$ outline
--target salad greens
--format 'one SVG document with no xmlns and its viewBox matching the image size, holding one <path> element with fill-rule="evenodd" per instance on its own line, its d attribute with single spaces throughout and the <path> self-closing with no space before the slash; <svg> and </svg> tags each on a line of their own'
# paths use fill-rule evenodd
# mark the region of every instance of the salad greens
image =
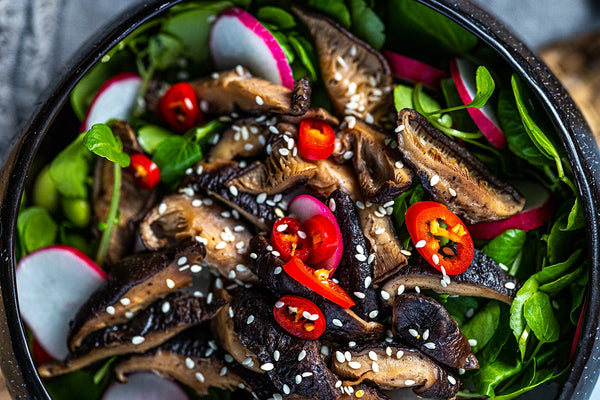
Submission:
<svg viewBox="0 0 600 400">
<path fill-rule="evenodd" d="M 568 367 L 567 357 L 585 297 L 588 275 L 583 234 L 584 216 L 570 168 L 553 130 L 547 125 L 534 97 L 523 82 L 514 74 L 510 80 L 492 79 L 493 68 L 482 59 L 476 72 L 477 94 L 470 104 L 463 106 L 452 79 L 441 80 L 442 92 L 425 92 L 419 83 L 414 86 L 396 85 L 393 93 L 396 109 L 414 108 L 449 137 L 462 140 L 475 155 L 492 168 L 514 179 L 537 179 L 552 191 L 557 204 L 564 204 L 550 221 L 540 228 L 533 231 L 509 230 L 491 240 L 478 242 L 477 246 L 523 283 L 511 306 L 492 300 L 433 294 L 454 317 L 467 337 L 477 342 L 473 347 L 481 368 L 460 377 L 464 384 L 460 395 L 467 398 L 486 396 L 497 399 L 511 399 L 546 382 L 563 380 Z M 166 189 L 175 187 L 187 170 L 199 161 L 228 125 L 227 121 L 210 121 L 180 136 L 162 127 L 156 117 L 144 113 L 146 91 L 151 80 L 159 78 L 170 83 L 206 74 L 212 70 L 207 46 L 211 23 L 220 12 L 233 4 L 249 9 L 270 31 L 284 50 L 296 78 L 310 76 L 313 86 L 313 103 L 326 105 L 328 101 L 320 77 L 317 56 L 310 37 L 289 10 L 290 1 L 238 0 L 213 2 L 191 1 L 172 7 L 169 11 L 139 28 L 108 53 L 80 82 L 71 94 L 71 105 L 77 116 L 82 120 L 102 82 L 119 72 L 136 72 L 143 78 L 143 83 L 133 124 L 137 130 L 139 143 L 159 167 Z M 102 264 L 117 215 L 122 168 L 129 166 L 129 157 L 108 125 L 98 124 L 79 136 L 55 157 L 39 175 L 34 186 L 34 205 L 20 211 L 17 224 L 20 256 L 47 245 L 59 242 L 73 245 L 87 252 L 96 247 L 98 264 Z M 482 46 L 473 35 L 440 14 L 412 0 L 305 0 L 304 5 L 327 15 L 377 49 L 383 48 L 409 55 L 446 68 L 450 58 L 461 55 L 476 58 Z M 98 246 L 91 240 L 89 219 L 91 175 L 95 154 L 114 163 L 114 189 L 107 221 L 99 226 L 103 236 Z M 98 369 L 76 371 L 47 384 L 52 397 L 60 400 L 79 399 L 98 399 L 110 380 L 112 358 Z M 508 149 L 500 150 L 490 147 L 465 111 L 469 107 L 481 107 L 494 103 L 500 125 L 508 140 Z M 411 242 L 403 219 L 407 207 L 427 197 L 423 187 L 415 181 L 413 186 L 394 200 L 393 217 L 398 236 L 405 247 Z M 230 397 L 228 392 L 212 392 L 206 399 Z"/>
</svg>

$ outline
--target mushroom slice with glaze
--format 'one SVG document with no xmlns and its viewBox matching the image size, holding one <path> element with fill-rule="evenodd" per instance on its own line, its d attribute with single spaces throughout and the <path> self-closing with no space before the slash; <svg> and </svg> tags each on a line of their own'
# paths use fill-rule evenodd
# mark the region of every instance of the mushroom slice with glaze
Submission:
<svg viewBox="0 0 600 400">
<path fill-rule="evenodd" d="M 403 165 L 399 152 L 386 145 L 390 140 L 386 135 L 375 128 L 361 121 L 356 121 L 353 128 L 349 128 L 347 123 L 343 124 L 339 133 L 341 137 L 342 147 L 341 161 L 348 158 L 352 160 L 364 200 L 379 204 L 384 204 L 395 199 L 400 194 L 408 189 L 411 185 L 413 177 L 412 171 Z"/>
<path fill-rule="evenodd" d="M 272 252 L 272 248 L 263 236 L 257 236 L 251 240 L 249 267 L 257 276 L 262 284 L 277 296 L 291 294 L 304 297 L 315 303 L 323 313 L 326 319 L 327 328 L 322 339 L 338 342 L 346 342 L 350 341 L 363 342 L 382 338 L 385 332 L 385 327 L 378 322 L 364 320 L 352 310 L 343 308 L 319 295 L 289 276 L 283 269 L 284 261 Z M 371 318 L 376 318 L 378 313 L 372 313 Z M 369 314 L 378 309 L 377 308 L 369 310 Z"/>
<path fill-rule="evenodd" d="M 386 118 L 388 123 L 393 123 L 393 100 L 391 95 L 392 83 L 392 78 L 389 65 L 381 54 L 337 24 L 330 19 L 297 7 L 293 6 L 293 10 L 308 28 L 316 45 L 322 79 L 332 101 L 335 112 L 338 116 L 350 115 L 371 123 L 382 124 Z"/>
<path fill-rule="evenodd" d="M 235 330 L 238 334 L 241 343 L 256 354 L 261 364 L 260 368 L 267 372 L 278 392 L 285 394 L 287 398 L 310 398 L 316 400 L 337 400 L 340 396 L 340 392 L 334 387 L 338 379 L 328 368 L 320 354 L 320 342 L 301 339 L 290 335 L 275 321 L 272 310 L 276 300 L 271 300 L 258 292 L 239 289 L 232 297 L 232 306 Z"/>
<path fill-rule="evenodd" d="M 344 381 L 344 385 L 354 385 L 363 382 L 369 382 L 384 390 L 410 387 L 419 397 L 438 399 L 453 399 L 459 390 L 460 383 L 457 377 L 442 367 L 418 350 L 401 346 L 396 344 L 369 344 L 358 347 L 338 350 L 339 356 L 333 357 L 332 370 Z M 343 356 L 349 354 L 349 359 Z"/>
<path fill-rule="evenodd" d="M 457 323 L 443 306 L 432 298 L 416 293 L 406 293 L 396 297 L 394 302 L 392 327 L 395 338 L 400 342 L 418 349 L 439 362 L 450 367 L 468 370 L 480 368 L 478 362 L 465 335 L 460 331 Z"/>
<path fill-rule="evenodd" d="M 416 172 L 424 188 L 434 200 L 442 203 L 455 213 L 471 224 L 504 219 L 523 210 L 525 200 L 513 187 L 494 176 L 483 163 L 462 146 L 431 125 L 422 115 L 411 109 L 402 109 L 398 115 L 398 144 L 407 164 Z"/>
<path fill-rule="evenodd" d="M 233 217 L 231 212 L 218 205 L 211 198 L 204 198 L 192 197 L 185 194 L 174 194 L 165 197 L 161 203 L 153 208 L 146 216 L 140 226 L 141 237 L 144 244 L 148 249 L 155 250 L 173 245 L 184 240 L 192 239 L 200 242 L 206 247 L 206 256 L 197 262 L 188 262 L 181 265 L 189 265 L 193 272 L 199 272 L 199 266 L 205 266 L 229 279 L 235 279 L 242 282 L 253 282 L 257 279 L 246 267 L 246 254 L 252 234 L 243 222 Z"/>
<path fill-rule="evenodd" d="M 283 211 L 272 202 L 267 202 L 268 198 L 264 195 L 260 194 L 257 195 L 249 193 L 243 192 L 235 186 L 228 184 L 245 170 L 238 163 L 230 161 L 221 162 L 220 160 L 216 162 L 207 164 L 200 164 L 190 175 L 186 175 L 182 184 L 183 190 L 190 190 L 196 193 L 206 192 L 215 197 L 233 209 L 259 228 L 263 230 L 268 230 L 276 219 L 284 215 Z"/>
<path fill-rule="evenodd" d="M 137 254 L 126 258 L 115 264 L 111 270 L 106 283 L 95 292 L 91 296 L 78 311 L 71 325 L 69 339 L 69 346 L 72 351 L 80 346 L 85 337 L 98 330 L 124 322 L 132 315 L 146 307 L 157 299 L 161 298 L 174 291 L 192 285 L 192 274 L 189 268 L 190 264 L 200 263 L 206 253 L 203 244 L 192 242 L 182 244 L 178 247 L 151 253 Z M 188 269 L 182 269 L 182 265 L 187 265 Z"/>
<path fill-rule="evenodd" d="M 151 371 L 160 376 L 179 381 L 192 389 L 200 396 L 208 394 L 208 389 L 212 387 L 231 391 L 235 391 L 240 384 L 244 385 L 245 381 L 228 368 L 223 360 L 223 356 L 211 338 L 208 326 L 200 325 L 183 332 L 157 347 L 142 354 L 133 354 L 118 362 L 114 368 L 115 375 L 119 381 L 126 382 L 128 374 L 143 371 Z"/>
<path fill-rule="evenodd" d="M 266 139 L 270 134 L 268 127 L 264 120 L 258 123 L 258 118 L 245 118 L 237 120 L 221 134 L 219 141 L 212 147 L 206 159 L 207 164 L 217 161 L 231 161 L 240 158 L 240 159 L 255 157 L 263 153 L 266 142 Z"/>
<path fill-rule="evenodd" d="M 382 289 L 390 295 L 388 302 L 391 306 L 398 291 L 402 292 L 406 289 L 412 289 L 418 286 L 421 289 L 431 289 L 438 293 L 465 296 L 473 296 L 487 298 L 501 301 L 510 305 L 521 285 L 517 279 L 507 273 L 490 257 L 475 248 L 475 255 L 469 268 L 464 273 L 445 277 L 417 253 L 415 251 L 410 257 L 407 265 L 382 285 Z"/>
<path fill-rule="evenodd" d="M 310 106 L 311 89 L 307 78 L 303 78 L 296 82 L 293 91 L 283 86 L 274 84 L 266 80 L 252 76 L 248 70 L 240 66 L 232 70 L 215 73 L 208 77 L 191 82 L 202 109 L 205 113 L 222 115 L 239 111 L 254 114 L 275 113 L 280 114 L 303 115 Z"/>
<path fill-rule="evenodd" d="M 299 116 L 287 115 L 282 115 L 279 117 L 280 121 L 296 125 L 299 125 L 302 120 L 307 119 L 316 119 L 321 120 L 334 127 L 338 126 L 340 122 L 338 118 L 333 115 L 325 109 L 320 107 L 311 107 L 304 114 Z"/>
<path fill-rule="evenodd" d="M 225 304 L 225 300 L 199 297 L 183 292 L 175 292 L 162 299 L 156 301 L 123 324 L 106 327 L 89 335 L 82 341 L 81 345 L 62 362 L 44 364 L 38 368 L 40 375 L 45 378 L 57 376 L 83 368 L 98 361 L 112 356 L 133 353 L 142 353 L 165 342 L 184 330 L 208 320 L 214 316 Z"/>
</svg>

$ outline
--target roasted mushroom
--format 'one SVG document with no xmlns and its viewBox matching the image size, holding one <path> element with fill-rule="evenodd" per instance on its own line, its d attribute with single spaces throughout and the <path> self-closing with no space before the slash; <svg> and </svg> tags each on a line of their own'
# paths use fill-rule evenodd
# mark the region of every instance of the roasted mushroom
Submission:
<svg viewBox="0 0 600 400">
<path fill-rule="evenodd" d="M 340 378 L 345 379 L 344 385 L 353 385 L 363 382 L 370 382 L 384 390 L 409 387 L 420 397 L 438 399 L 453 399 L 460 387 L 460 383 L 457 377 L 417 350 L 394 344 L 384 344 L 369 344 L 358 347 L 338 350 L 332 364 L 332 369 Z"/>
<path fill-rule="evenodd" d="M 81 345 L 83 339 L 95 331 L 124 322 L 133 315 L 153 302 L 180 288 L 190 286 L 192 282 L 192 273 L 189 269 L 182 269 L 182 265 L 199 264 L 206 253 L 203 245 L 199 243 L 186 243 L 177 247 L 152 253 L 138 254 L 127 257 L 114 265 L 110 272 L 106 284 L 93 293 L 76 314 L 70 328 L 69 343 L 70 350 L 74 350 Z"/>
<path fill-rule="evenodd" d="M 336 117 L 330 113 L 326 109 L 318 107 L 319 108 L 310 108 L 302 115 L 298 116 L 286 115 L 282 115 L 279 117 L 281 121 L 296 125 L 299 125 L 302 120 L 307 119 L 318 119 L 323 121 L 327 123 L 333 127 L 339 125 L 339 121 L 337 117 Z"/>
<path fill-rule="evenodd" d="M 206 159 L 207 164 L 217 161 L 231 161 L 240 158 L 248 158 L 257 156 L 263 152 L 266 142 L 266 138 L 270 135 L 269 128 L 264 117 L 237 119 L 231 126 L 222 133 L 220 139 L 211 149 Z"/>
<path fill-rule="evenodd" d="M 396 338 L 402 343 L 418 349 L 439 362 L 450 367 L 467 370 L 480 368 L 478 362 L 465 335 L 460 331 L 457 323 L 443 306 L 432 298 L 419 294 L 413 293 L 409 294 L 405 293 L 396 297 L 393 310 L 393 331 Z"/>
<path fill-rule="evenodd" d="M 393 100 L 391 95 L 392 79 L 388 63 L 381 54 L 328 18 L 305 10 L 293 5 L 293 10 L 308 28 L 312 36 L 316 46 L 322 78 L 337 115 L 342 116 L 349 115 L 363 120 L 369 123 L 379 123 L 393 114 Z"/>
<path fill-rule="evenodd" d="M 156 197 L 156 191 L 143 189 L 136 183 L 132 174 L 128 173 L 122 173 L 121 194 L 119 201 L 119 221 L 111 235 L 106 262 L 111 264 L 116 262 L 129 253 L 133 248 L 136 226 L 146 212 L 152 205 Z M 114 167 L 112 162 L 100 157 L 97 161 L 94 174 L 93 197 L 93 203 L 94 218 L 96 222 L 105 222 L 108 217 L 113 190 L 114 180 Z M 144 153 L 137 142 L 135 131 L 124 121 L 117 121 L 110 125 L 113 133 L 121 139 L 124 151 L 130 154 L 135 153 Z"/>
<path fill-rule="evenodd" d="M 342 124 L 340 134 L 342 145 L 341 159 L 351 159 L 360 185 L 363 200 L 379 204 L 383 204 L 393 200 L 400 194 L 405 191 L 411 186 L 413 175 L 411 170 L 403 165 L 399 152 L 386 145 L 391 141 L 386 135 L 375 128 L 361 121 L 356 121 L 351 129 L 347 123 Z"/>
<path fill-rule="evenodd" d="M 425 190 L 436 200 L 444 204 L 455 213 L 470 223 L 474 223 L 504 219 L 523 210 L 525 199 L 512 187 L 496 177 L 474 156 L 465 148 L 445 135 L 414 110 L 404 109 L 398 115 L 398 144 L 407 164 L 416 172 Z"/>
<path fill-rule="evenodd" d="M 193 270 L 199 270 L 198 265 L 208 267 L 229 279 L 244 282 L 254 282 L 257 278 L 245 267 L 248 245 L 252 235 L 246 225 L 238 219 L 234 218 L 231 212 L 218 205 L 211 198 L 204 198 L 192 197 L 185 194 L 174 194 L 165 197 L 161 203 L 153 208 L 146 216 L 140 226 L 141 236 L 144 245 L 149 249 L 154 250 L 170 246 L 183 240 L 190 239 L 201 242 L 206 247 L 206 256 L 195 265 Z"/>
<path fill-rule="evenodd" d="M 275 113 L 280 114 L 303 115 L 310 106 L 311 89 L 307 77 L 296 82 L 293 91 L 287 88 L 257 77 L 253 77 L 244 67 L 239 66 L 232 70 L 215 73 L 208 77 L 197 80 L 191 83 L 198 98 L 203 111 L 210 114 L 228 114 L 238 111 L 254 114 Z"/>
<path fill-rule="evenodd" d="M 490 257 L 475 248 L 475 255 L 469 268 L 464 273 L 445 277 L 417 253 L 413 253 L 409 259 L 409 264 L 382 285 L 382 289 L 389 294 L 388 304 L 392 304 L 398 291 L 402 292 L 406 289 L 412 289 L 418 286 L 421 289 L 431 289 L 438 293 L 489 298 L 505 302 L 510 305 L 520 286 L 518 280 L 501 269 L 499 265 Z"/>
<path fill-rule="evenodd" d="M 133 353 L 142 353 L 165 342 L 182 331 L 212 318 L 225 304 L 225 300 L 199 297 L 183 292 L 175 292 L 160 300 L 156 301 L 147 308 L 141 311 L 123 324 L 106 327 L 85 337 L 80 346 L 62 362 L 44 364 L 38 368 L 40 375 L 46 378 L 60 375 L 80 369 L 95 362 L 112 356 Z"/>
</svg>

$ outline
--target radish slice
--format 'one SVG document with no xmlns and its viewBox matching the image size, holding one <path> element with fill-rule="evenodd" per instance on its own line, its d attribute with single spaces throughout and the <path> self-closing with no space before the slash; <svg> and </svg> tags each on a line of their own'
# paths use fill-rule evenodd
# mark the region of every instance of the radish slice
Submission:
<svg viewBox="0 0 600 400">
<path fill-rule="evenodd" d="M 252 74 L 293 90 L 294 84 L 292 70 L 283 50 L 273 35 L 257 20 L 253 16 L 238 7 L 226 9 L 215 22 L 212 28 L 209 45 L 212 58 L 215 65 L 220 70 L 232 68 L 238 65 L 242 65 L 250 70 Z"/>
<path fill-rule="evenodd" d="M 61 245 L 56 245 L 37 250 L 23 258 L 19 261 L 16 271 L 16 279 L 20 311 L 22 317 L 40 345 L 53 359 L 63 360 L 68 355 L 67 340 L 69 323 L 82 304 L 89 298 L 90 294 L 103 284 L 106 279 L 106 273 L 102 270 L 88 257 L 77 249 Z"/>
<path fill-rule="evenodd" d="M 331 221 L 335 227 L 337 240 L 337 245 L 335 253 L 329 258 L 321 262 L 314 266 L 317 269 L 326 269 L 331 271 L 330 276 L 334 274 L 335 270 L 339 264 L 341 260 L 343 252 L 343 244 L 341 232 L 339 225 L 335 217 L 329 208 L 315 197 L 308 195 L 300 195 L 293 199 L 288 206 L 288 211 L 294 214 L 297 219 L 302 223 L 316 215 L 322 215 Z"/>
<path fill-rule="evenodd" d="M 429 88 L 436 90 L 440 90 L 440 81 L 448 76 L 446 72 L 411 58 L 386 50 L 382 50 L 382 53 L 389 63 L 394 75 L 402 79 L 415 83 L 420 83 Z"/>
<path fill-rule="evenodd" d="M 107 389 L 101 400 L 189 400 L 188 396 L 185 392 L 179 385 L 172 381 L 158 376 L 153 373 L 136 373 L 129 376 L 126 383 L 121 383 L 115 382 Z"/>
<path fill-rule="evenodd" d="M 506 137 L 499 127 L 499 124 L 493 107 L 489 102 L 480 109 L 472 107 L 467 108 L 467 110 L 477 126 L 492 145 L 500 149 L 507 147 Z M 470 104 L 476 94 L 476 69 L 474 65 L 467 61 L 462 59 L 453 59 L 450 63 L 450 68 L 451 76 L 456 86 L 460 97 L 464 104 Z"/>
<path fill-rule="evenodd" d="M 105 123 L 112 119 L 127 120 L 131 115 L 141 86 L 142 80 L 140 76 L 130 73 L 121 73 L 106 81 L 99 90 L 92 102 L 82 126 L 82 131 L 88 131 L 94 124 L 101 123 Z"/>
<path fill-rule="evenodd" d="M 530 181 L 526 182 L 516 182 L 515 186 L 524 196 L 526 200 L 524 210 L 504 220 L 469 225 L 468 230 L 473 238 L 491 239 L 499 235 L 509 229 L 518 229 L 527 231 L 538 228 L 551 218 L 555 209 L 555 203 L 549 191 L 539 183 Z"/>
</svg>

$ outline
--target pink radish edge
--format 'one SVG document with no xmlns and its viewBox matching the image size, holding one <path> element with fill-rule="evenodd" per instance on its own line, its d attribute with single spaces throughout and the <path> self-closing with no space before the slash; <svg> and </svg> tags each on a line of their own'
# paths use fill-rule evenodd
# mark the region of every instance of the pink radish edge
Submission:
<svg viewBox="0 0 600 400">
<path fill-rule="evenodd" d="M 94 271 L 98 276 L 104 280 L 106 280 L 107 276 L 106 272 L 102 269 L 87 255 L 81 251 L 73 247 L 65 245 L 59 244 L 48 246 L 34 251 L 22 258 L 17 265 L 16 269 L 18 269 L 21 264 L 22 266 L 22 261 L 31 257 L 41 252 L 45 252 L 49 250 L 63 250 L 71 253 L 86 263 L 88 267 Z"/>
<path fill-rule="evenodd" d="M 549 191 L 540 184 L 532 182 L 519 182 L 515 186 L 525 194 L 526 201 L 524 210 L 504 220 L 468 225 L 468 230 L 472 237 L 484 239 L 493 239 L 509 229 L 518 229 L 527 231 L 538 228 L 552 217 L 556 208 L 555 202 Z"/>
<path fill-rule="evenodd" d="M 576 353 L 578 344 L 580 337 L 584 317 L 587 306 L 587 294 L 586 292 L 583 305 L 580 314 L 574 337 L 572 343 L 569 358 L 569 364 L 573 361 Z"/>
<path fill-rule="evenodd" d="M 298 220 L 302 223 L 316 215 L 320 215 L 325 217 L 331 221 L 335 227 L 338 244 L 335 252 L 332 257 L 314 266 L 317 269 L 326 269 L 331 271 L 329 276 L 332 276 L 340 262 L 343 254 L 343 244 L 341 231 L 338 222 L 330 209 L 315 197 L 306 194 L 304 195 L 299 195 L 291 201 L 288 207 L 288 211 L 294 214 Z"/>
<path fill-rule="evenodd" d="M 448 76 L 448 73 L 419 61 L 387 50 L 381 50 L 382 53 L 389 63 L 394 75 L 411 82 L 420 82 L 427 87 L 436 90 L 440 90 L 440 81 Z"/>
<path fill-rule="evenodd" d="M 149 372 L 141 372 L 130 375 L 126 383 L 120 383 L 116 382 L 110 385 L 103 395 L 101 400 L 189 400 L 189 396 L 185 392 L 177 383 Z"/>
<path fill-rule="evenodd" d="M 507 141 L 505 135 L 486 113 L 487 112 L 491 112 L 487 104 L 482 109 L 474 108 L 473 107 L 467 108 L 468 112 L 477 126 L 478 126 L 482 133 L 494 147 L 501 149 L 507 147 Z M 465 81 L 466 78 L 460 70 L 457 59 L 452 59 L 450 63 L 450 70 L 451 76 L 457 88 L 460 97 L 464 104 L 468 104 L 472 101 L 473 97 L 466 86 Z"/>
<path fill-rule="evenodd" d="M 247 28 L 256 35 L 261 38 L 271 53 L 271 55 L 276 62 L 277 67 L 281 83 L 280 84 L 290 89 L 294 89 L 294 82 L 292 70 L 283 50 L 273 35 L 255 18 L 253 16 L 242 9 L 237 7 L 231 7 L 223 12 L 220 16 L 230 16 L 235 17 Z M 213 38 L 212 29 L 210 41 L 212 48 Z"/>
<path fill-rule="evenodd" d="M 124 80 L 134 79 L 139 81 L 141 85 L 142 80 L 140 76 L 130 72 L 124 72 L 116 75 L 104 82 L 97 92 L 93 99 L 80 128 L 80 132 L 84 132 L 88 130 L 92 126 L 88 126 L 88 122 L 92 109 L 97 101 L 108 88 L 115 84 L 123 81 Z"/>
</svg>

